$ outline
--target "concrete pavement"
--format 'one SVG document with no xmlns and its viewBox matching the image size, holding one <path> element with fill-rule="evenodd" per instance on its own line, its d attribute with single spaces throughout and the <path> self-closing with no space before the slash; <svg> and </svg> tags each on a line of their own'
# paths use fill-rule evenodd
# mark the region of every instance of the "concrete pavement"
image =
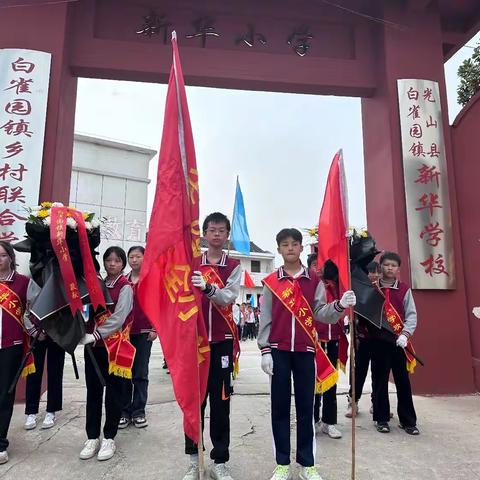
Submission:
<svg viewBox="0 0 480 480">
<path fill-rule="evenodd" d="M 65 478 L 79 480 L 113 479 L 178 480 L 182 478 L 189 459 L 183 453 L 183 439 L 181 415 L 174 398 L 169 375 L 161 368 L 162 358 L 159 346 L 156 341 L 150 365 L 150 387 L 147 411 L 149 427 L 137 430 L 132 426 L 120 431 L 116 439 L 117 453 L 109 462 L 99 462 L 95 458 L 84 462 L 77 457 L 85 440 L 85 394 L 82 351 L 78 349 L 78 362 L 82 378 L 78 381 L 74 379 L 69 360 L 65 365 L 64 410 L 58 414 L 56 427 L 48 430 L 23 431 L 23 405 L 16 405 L 10 432 L 10 462 L 0 466 L 0 480 L 15 480 Z M 369 381 L 366 382 L 366 395 L 361 399 L 356 431 L 356 479 L 361 480 L 388 480 L 393 479 L 426 480 L 480 480 L 480 396 L 446 397 L 414 397 L 419 420 L 420 436 L 412 437 L 398 429 L 396 414 L 391 423 L 392 431 L 389 435 L 376 432 L 369 413 Z M 234 480 L 268 480 L 274 467 L 269 411 L 269 389 L 268 380 L 259 367 L 260 357 L 254 341 L 242 343 L 241 371 L 235 386 L 236 394 L 232 399 L 231 454 L 231 469 Z M 345 418 L 347 380 L 342 373 L 338 391 L 338 421 L 344 437 L 335 441 L 324 435 L 317 436 L 317 463 L 324 480 L 350 480 L 351 422 Z M 207 448 L 206 458 L 211 447 L 207 427 L 205 436 Z M 391 402 L 394 413 L 396 406 L 396 398 L 392 389 Z M 296 429 L 292 412 L 292 430 Z M 42 415 L 46 403 L 42 401 L 41 410 Z M 292 445 L 294 450 L 295 440 L 292 432 Z"/>
</svg>

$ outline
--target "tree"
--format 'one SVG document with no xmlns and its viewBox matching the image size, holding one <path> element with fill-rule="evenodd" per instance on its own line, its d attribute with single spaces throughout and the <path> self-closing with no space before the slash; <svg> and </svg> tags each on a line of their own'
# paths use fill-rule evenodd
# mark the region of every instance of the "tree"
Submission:
<svg viewBox="0 0 480 480">
<path fill-rule="evenodd" d="M 472 57 L 464 61 L 458 69 L 458 75 L 460 78 L 460 84 L 457 89 L 457 100 L 460 105 L 465 106 L 468 102 L 480 89 L 480 44 L 474 48 Z"/>
</svg>

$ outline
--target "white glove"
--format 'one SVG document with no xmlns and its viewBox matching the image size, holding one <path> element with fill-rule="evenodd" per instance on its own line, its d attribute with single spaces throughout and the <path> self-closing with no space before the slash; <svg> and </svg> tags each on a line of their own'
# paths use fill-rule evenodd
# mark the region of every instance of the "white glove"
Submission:
<svg viewBox="0 0 480 480">
<path fill-rule="evenodd" d="M 341 306 L 345 309 L 356 305 L 356 298 L 355 293 L 351 290 L 347 290 L 342 296 L 342 297 L 339 302 Z"/>
<path fill-rule="evenodd" d="M 401 348 L 405 348 L 406 347 L 408 343 L 408 339 L 406 335 L 405 334 L 401 334 L 397 337 L 396 341 L 396 345 Z"/>
<path fill-rule="evenodd" d="M 80 340 L 79 343 L 81 345 L 85 345 L 96 342 L 95 341 L 95 338 L 93 334 L 86 333 Z"/>
<path fill-rule="evenodd" d="M 273 358 L 271 354 L 269 353 L 265 353 L 267 354 L 262 355 L 261 363 L 261 367 L 264 372 L 268 375 L 273 375 Z"/>
<path fill-rule="evenodd" d="M 192 283 L 193 285 L 203 291 L 206 287 L 206 282 L 202 275 L 200 271 L 194 271 L 192 277 L 191 276 Z"/>
</svg>

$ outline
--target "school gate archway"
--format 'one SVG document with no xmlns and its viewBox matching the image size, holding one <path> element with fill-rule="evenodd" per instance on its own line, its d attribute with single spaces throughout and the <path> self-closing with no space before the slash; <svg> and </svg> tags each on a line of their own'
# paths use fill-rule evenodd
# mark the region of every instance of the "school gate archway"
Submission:
<svg viewBox="0 0 480 480">
<path fill-rule="evenodd" d="M 71 171 L 77 76 L 166 83 L 171 62 L 171 48 L 165 40 L 173 26 L 178 32 L 186 83 L 190 85 L 362 97 L 362 104 L 368 225 L 379 245 L 398 251 L 404 259 L 408 259 L 407 229 L 396 80 L 400 78 L 434 79 L 440 85 L 452 214 L 457 283 L 454 291 L 417 290 L 415 294 L 420 323 L 415 339 L 417 349 L 428 366 L 418 369 L 412 380 L 416 393 L 465 393 L 480 389 L 480 340 L 478 322 L 470 312 L 477 299 L 467 296 L 461 245 L 462 212 L 458 210 L 451 135 L 448 125 L 443 64 L 478 28 L 480 9 L 477 0 L 452 1 L 448 0 L 347 0 L 332 2 L 325 0 L 273 0 L 257 1 L 211 0 L 200 3 L 194 0 L 151 0 L 149 10 L 143 0 L 80 0 L 58 3 L 41 0 L 3 0 L 1 5 L 32 5 L 0 9 L 0 48 L 26 48 L 52 52 L 52 61 L 40 198 L 68 201 Z M 480 264 L 478 248 L 468 260 L 471 265 Z"/>
</svg>

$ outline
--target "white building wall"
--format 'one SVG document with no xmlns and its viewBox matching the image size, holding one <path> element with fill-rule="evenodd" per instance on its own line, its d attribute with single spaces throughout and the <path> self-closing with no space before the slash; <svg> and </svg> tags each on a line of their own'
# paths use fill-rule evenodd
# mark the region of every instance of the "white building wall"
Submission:
<svg viewBox="0 0 480 480">
<path fill-rule="evenodd" d="M 231 251 L 230 254 L 233 258 L 240 260 L 241 267 L 243 272 L 247 271 L 255 284 L 255 288 L 246 288 L 244 285 L 244 276 L 242 273 L 242 279 L 241 283 L 240 294 L 237 300 L 237 303 L 242 303 L 247 301 L 247 295 L 254 294 L 256 299 L 255 302 L 255 306 L 258 306 L 258 299 L 261 294 L 263 289 L 262 282 L 263 279 L 274 270 L 274 255 L 270 253 L 255 253 L 251 252 L 250 256 L 243 255 L 235 251 Z M 260 272 L 251 272 L 251 261 L 253 260 L 260 261 Z"/>
<path fill-rule="evenodd" d="M 157 152 L 151 149 L 101 138 L 75 134 L 73 154 L 73 168 L 71 180 L 70 203 L 78 209 L 95 212 L 104 222 L 101 228 L 100 263 L 104 251 L 111 245 L 121 246 L 126 252 L 133 245 L 144 245 L 147 225 L 147 206 L 148 170 L 149 162 Z"/>
</svg>

